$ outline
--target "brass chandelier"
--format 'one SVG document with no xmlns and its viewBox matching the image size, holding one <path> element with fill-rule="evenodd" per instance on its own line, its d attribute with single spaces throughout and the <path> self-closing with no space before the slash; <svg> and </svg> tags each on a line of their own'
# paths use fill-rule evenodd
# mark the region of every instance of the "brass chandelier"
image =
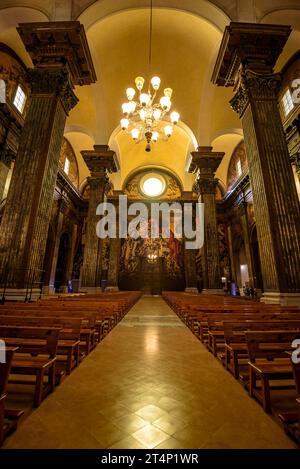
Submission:
<svg viewBox="0 0 300 469">
<path fill-rule="evenodd" d="M 127 102 L 122 104 L 123 117 L 120 122 L 122 130 L 130 133 L 133 140 L 137 143 L 145 139 L 146 143 L 145 151 L 150 152 L 152 143 L 156 143 L 159 138 L 168 139 L 172 135 L 174 127 L 178 122 L 180 117 L 177 111 L 170 112 L 172 104 L 171 99 L 173 90 L 170 88 L 165 88 L 163 94 L 160 99 L 156 102 L 157 93 L 160 87 L 161 81 L 158 76 L 153 76 L 149 83 L 147 91 L 144 90 L 145 79 L 140 76 L 135 79 L 135 83 L 136 89 L 131 87 L 126 90 Z M 150 11 L 150 26 L 149 49 L 149 71 L 151 67 L 152 47 L 152 0 L 151 0 Z M 138 95 L 135 100 L 136 93 Z"/>
</svg>

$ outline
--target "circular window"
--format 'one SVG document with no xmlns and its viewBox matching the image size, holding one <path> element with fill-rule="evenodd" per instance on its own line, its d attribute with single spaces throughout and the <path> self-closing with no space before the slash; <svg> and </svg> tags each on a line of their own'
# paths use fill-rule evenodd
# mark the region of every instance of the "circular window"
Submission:
<svg viewBox="0 0 300 469">
<path fill-rule="evenodd" d="M 164 192 L 166 187 L 166 182 L 164 178 L 164 177 L 159 174 L 153 173 L 145 175 L 141 178 L 140 183 L 140 189 L 142 193 L 148 197 L 157 197 L 161 196 Z"/>
</svg>

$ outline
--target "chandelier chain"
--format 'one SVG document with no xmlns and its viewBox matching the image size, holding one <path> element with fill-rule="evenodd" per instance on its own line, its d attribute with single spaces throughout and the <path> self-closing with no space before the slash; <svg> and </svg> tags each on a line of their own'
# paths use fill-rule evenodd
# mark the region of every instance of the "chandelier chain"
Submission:
<svg viewBox="0 0 300 469">
<path fill-rule="evenodd" d="M 153 16 L 153 0 L 150 0 L 150 16 L 149 35 L 149 77 L 151 72 L 152 53 L 152 34 Z"/>
</svg>

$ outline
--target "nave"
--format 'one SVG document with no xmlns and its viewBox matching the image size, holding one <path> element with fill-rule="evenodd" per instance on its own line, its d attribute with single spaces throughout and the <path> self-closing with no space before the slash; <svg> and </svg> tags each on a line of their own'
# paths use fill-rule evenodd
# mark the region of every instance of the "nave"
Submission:
<svg viewBox="0 0 300 469">
<path fill-rule="evenodd" d="M 267 415 L 256 401 L 249 398 L 247 393 L 182 323 L 162 298 L 143 296 L 125 317 L 69 377 L 22 423 L 17 431 L 5 441 L 3 448 L 168 448 L 258 448 L 273 449 L 284 448 L 291 449 L 296 447 L 271 416 Z"/>
</svg>

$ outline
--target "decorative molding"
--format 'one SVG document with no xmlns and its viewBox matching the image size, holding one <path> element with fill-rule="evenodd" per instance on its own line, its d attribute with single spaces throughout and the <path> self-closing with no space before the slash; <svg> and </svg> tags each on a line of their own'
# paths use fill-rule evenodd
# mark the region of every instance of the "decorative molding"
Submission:
<svg viewBox="0 0 300 469">
<path fill-rule="evenodd" d="M 69 78 L 69 72 L 65 69 L 52 70 L 35 68 L 28 71 L 29 78 L 32 91 L 32 97 L 48 95 L 54 95 L 60 98 L 66 113 L 68 114 L 71 110 L 79 101 L 72 89 Z"/>
<path fill-rule="evenodd" d="M 219 52 L 212 76 L 212 82 L 220 86 L 234 86 L 239 69 L 242 64 L 244 70 L 249 69 L 263 73 L 271 74 L 279 56 L 283 49 L 292 31 L 291 26 L 264 24 L 231 22 L 230 25 L 226 26 Z"/>
<path fill-rule="evenodd" d="M 241 118 L 248 104 L 252 100 L 273 100 L 277 98 L 280 91 L 282 78 L 279 74 L 261 74 L 250 70 L 242 71 L 238 86 L 238 90 L 230 102 L 232 109 L 238 113 Z"/>
<path fill-rule="evenodd" d="M 199 177 L 195 183 L 193 187 L 193 189 L 198 195 L 207 194 L 215 194 L 217 186 L 218 186 L 218 180 L 216 179 L 201 179 L 201 177 Z"/>
<path fill-rule="evenodd" d="M 60 21 L 56 22 L 20 23 L 17 30 L 33 63 L 36 68 L 48 68 L 66 67 L 70 73 L 73 85 L 88 85 L 97 81 L 97 79 L 83 25 L 78 21 Z"/>
</svg>

